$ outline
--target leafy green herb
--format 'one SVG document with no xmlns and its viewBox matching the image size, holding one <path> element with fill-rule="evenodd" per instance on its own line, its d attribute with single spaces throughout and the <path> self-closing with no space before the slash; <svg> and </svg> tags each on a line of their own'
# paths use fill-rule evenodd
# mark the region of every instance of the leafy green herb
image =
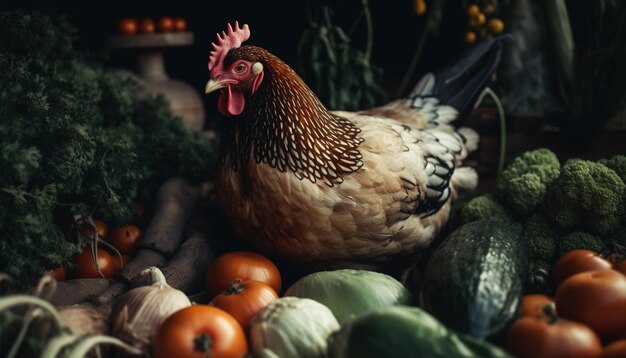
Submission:
<svg viewBox="0 0 626 358">
<path fill-rule="evenodd" d="M 66 19 L 20 10 L 0 12 L 0 66 L 4 69 L 0 74 L 0 211 L 0 272 L 5 272 L 14 278 L 14 285 L 30 285 L 43 268 L 51 268 L 66 263 L 78 248 L 69 238 L 75 215 L 94 215 L 114 225 L 125 223 L 131 218 L 135 200 L 148 201 L 160 183 L 172 176 L 181 175 L 196 181 L 212 179 L 216 153 L 215 144 L 201 134 L 187 131 L 180 120 L 172 115 L 164 97 L 139 98 L 135 83 L 72 49 L 75 31 Z"/>
<path fill-rule="evenodd" d="M 313 2 L 314 8 L 309 7 L 309 25 L 302 34 L 298 49 L 299 57 L 303 60 L 299 63 L 298 70 L 301 75 L 326 106 L 334 110 L 356 110 L 369 106 L 373 106 L 384 94 L 379 84 L 382 70 L 371 63 L 372 37 L 372 24 L 367 0 L 362 0 L 363 12 L 368 27 L 368 42 L 366 50 L 362 51 L 354 48 L 349 36 L 343 29 L 332 22 L 332 12 L 329 6 L 320 6 Z"/>
</svg>

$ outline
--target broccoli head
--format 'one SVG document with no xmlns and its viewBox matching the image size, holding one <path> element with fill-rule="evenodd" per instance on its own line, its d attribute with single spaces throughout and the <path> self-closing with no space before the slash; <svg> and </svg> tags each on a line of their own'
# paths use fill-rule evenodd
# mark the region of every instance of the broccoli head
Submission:
<svg viewBox="0 0 626 358">
<path fill-rule="evenodd" d="M 598 237 L 585 232 L 574 232 L 563 236 L 558 239 L 556 244 L 558 256 L 560 256 L 572 250 L 583 249 L 590 250 L 599 253 L 604 252 L 607 248 L 603 241 Z"/>
<path fill-rule="evenodd" d="M 616 172 L 616 173 L 622 180 L 622 181 L 626 183 L 626 155 L 617 155 L 609 159 L 603 159 L 598 161 L 603 164 Z"/>
<path fill-rule="evenodd" d="M 478 196 L 472 199 L 463 206 L 461 210 L 461 219 L 462 223 L 467 223 L 483 219 L 490 219 L 500 221 L 510 221 L 511 219 L 507 213 L 506 209 L 501 204 L 494 200 L 493 196 L 489 194 Z"/>
<path fill-rule="evenodd" d="M 544 215 L 540 214 L 533 214 L 524 225 L 524 234 L 526 238 L 529 252 L 531 259 L 538 259 L 549 262 L 552 262 L 556 254 L 556 234 L 550 226 Z"/>
<path fill-rule="evenodd" d="M 621 228 L 605 238 L 605 241 L 609 247 L 609 248 L 613 248 L 617 246 L 620 246 L 626 248 L 626 227 L 621 227 Z"/>
<path fill-rule="evenodd" d="M 561 174 L 555 182 L 550 191 L 546 203 L 546 213 L 549 219 L 561 228 L 570 230 L 580 228 L 598 235 L 606 235 L 618 229 L 623 222 L 626 211 L 626 185 L 619 177 L 616 172 L 601 163 L 577 159 L 573 159 L 566 162 L 562 168 Z"/>
<path fill-rule="evenodd" d="M 515 213 L 522 216 L 527 216 L 538 210 L 538 209 L 544 201 L 548 188 L 556 179 L 559 175 L 560 171 L 560 163 L 556 155 L 548 149 L 544 148 L 529 151 L 514 159 L 512 163 L 500 174 L 496 183 L 494 193 L 495 197 L 503 203 Z"/>
</svg>

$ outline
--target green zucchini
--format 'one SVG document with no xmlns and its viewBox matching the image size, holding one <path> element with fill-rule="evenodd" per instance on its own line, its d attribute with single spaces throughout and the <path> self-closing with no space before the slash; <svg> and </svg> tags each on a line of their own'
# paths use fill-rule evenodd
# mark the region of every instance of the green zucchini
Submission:
<svg viewBox="0 0 626 358">
<path fill-rule="evenodd" d="M 460 334 L 447 329 L 444 325 L 420 308 L 400 305 L 379 309 L 354 318 L 343 323 L 340 329 L 329 337 L 328 354 L 330 358 L 388 358 L 399 357 L 408 358 L 412 357 L 421 358 L 435 357 L 446 358 L 500 358 L 511 357 L 508 353 L 495 346 L 472 337 Z"/>
<path fill-rule="evenodd" d="M 421 280 L 419 297 L 421 306 L 450 328 L 477 338 L 498 340 L 515 317 L 520 303 L 527 270 L 527 247 L 519 225 L 487 220 L 480 220 L 463 225 L 450 234 L 435 250 L 427 264 Z"/>
</svg>

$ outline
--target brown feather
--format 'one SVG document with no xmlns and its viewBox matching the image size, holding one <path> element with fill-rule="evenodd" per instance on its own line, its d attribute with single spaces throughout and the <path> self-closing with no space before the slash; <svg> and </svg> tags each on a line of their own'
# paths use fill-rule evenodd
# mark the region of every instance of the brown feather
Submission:
<svg viewBox="0 0 626 358">
<path fill-rule="evenodd" d="M 217 182 L 218 197 L 222 206 L 240 233 L 261 247 L 296 261 L 357 266 L 370 263 L 388 263 L 411 254 L 427 246 L 447 220 L 450 208 L 449 201 L 435 214 L 425 219 L 413 214 L 425 198 L 427 177 L 424 171 L 426 151 L 416 134 L 427 125 L 415 111 L 402 110 L 399 104 L 360 113 L 328 111 L 292 69 L 265 50 L 255 47 L 244 46 L 230 51 L 225 63 L 238 58 L 262 62 L 266 72 L 264 82 L 256 94 L 247 100 L 246 110 L 239 118 L 231 119 L 231 126 L 222 136 L 221 161 Z"/>
</svg>

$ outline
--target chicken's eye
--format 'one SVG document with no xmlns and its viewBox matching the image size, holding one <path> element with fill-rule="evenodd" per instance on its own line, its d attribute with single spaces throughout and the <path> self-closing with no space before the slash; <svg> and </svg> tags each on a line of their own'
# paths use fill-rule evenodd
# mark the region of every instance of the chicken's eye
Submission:
<svg viewBox="0 0 626 358">
<path fill-rule="evenodd" d="M 246 69 L 246 65 L 242 63 L 239 63 L 234 69 L 235 72 L 238 73 L 243 73 Z"/>
</svg>

